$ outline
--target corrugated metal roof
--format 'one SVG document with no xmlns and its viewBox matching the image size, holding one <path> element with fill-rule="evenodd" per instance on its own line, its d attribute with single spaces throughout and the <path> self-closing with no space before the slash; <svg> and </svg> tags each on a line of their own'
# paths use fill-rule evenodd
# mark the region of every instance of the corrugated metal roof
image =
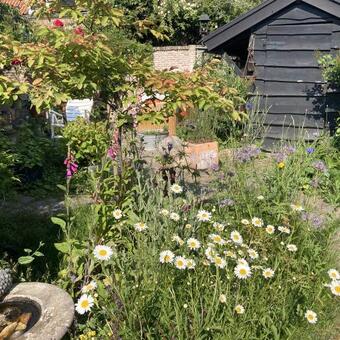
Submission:
<svg viewBox="0 0 340 340">
<path fill-rule="evenodd" d="M 6 4 L 15 8 L 17 8 L 21 15 L 22 14 L 26 14 L 28 10 L 29 6 L 28 7 L 27 1 L 23 0 L 0 0 L 0 2 Z"/>
</svg>

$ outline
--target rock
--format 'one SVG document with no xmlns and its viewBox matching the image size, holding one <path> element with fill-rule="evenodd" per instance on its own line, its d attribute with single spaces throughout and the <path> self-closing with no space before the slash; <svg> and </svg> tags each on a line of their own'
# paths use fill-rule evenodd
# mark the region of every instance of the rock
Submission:
<svg viewBox="0 0 340 340">
<path fill-rule="evenodd" d="M 0 334 L 0 340 L 8 340 L 6 339 L 13 335 L 17 326 L 18 322 L 14 322 L 10 324 L 3 329 Z"/>
</svg>

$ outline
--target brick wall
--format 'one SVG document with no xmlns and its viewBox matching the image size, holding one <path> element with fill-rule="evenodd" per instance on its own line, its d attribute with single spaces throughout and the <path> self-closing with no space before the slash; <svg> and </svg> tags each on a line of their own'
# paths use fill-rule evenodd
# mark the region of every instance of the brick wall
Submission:
<svg viewBox="0 0 340 340">
<path fill-rule="evenodd" d="M 154 60 L 154 65 L 157 70 L 162 70 L 171 68 L 175 68 L 180 71 L 192 71 L 196 62 L 201 58 L 205 50 L 205 46 L 195 45 L 190 45 L 186 46 L 172 46 L 158 47 L 154 48 L 153 58 Z"/>
</svg>

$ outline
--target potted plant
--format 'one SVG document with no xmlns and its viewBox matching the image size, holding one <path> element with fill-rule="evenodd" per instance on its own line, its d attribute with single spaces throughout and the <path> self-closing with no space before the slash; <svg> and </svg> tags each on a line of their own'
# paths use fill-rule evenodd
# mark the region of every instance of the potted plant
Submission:
<svg viewBox="0 0 340 340">
<path fill-rule="evenodd" d="M 206 111 L 196 110 L 189 113 L 185 113 L 179 120 L 177 128 L 177 133 L 180 138 L 186 142 L 185 147 L 186 159 L 190 167 L 194 169 L 201 170 L 213 169 L 217 167 L 219 162 L 218 151 L 218 145 L 215 126 L 217 122 L 213 111 Z"/>
</svg>

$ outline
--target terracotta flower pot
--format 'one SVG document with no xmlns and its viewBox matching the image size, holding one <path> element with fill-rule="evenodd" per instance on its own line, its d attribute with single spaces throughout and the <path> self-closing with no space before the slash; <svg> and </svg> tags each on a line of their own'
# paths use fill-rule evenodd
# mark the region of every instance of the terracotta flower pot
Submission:
<svg viewBox="0 0 340 340">
<path fill-rule="evenodd" d="M 190 167 L 194 169 L 202 170 L 213 169 L 218 166 L 219 161 L 218 152 L 218 142 L 208 142 L 206 143 L 202 143 L 198 144 L 192 143 L 188 143 L 185 150 L 187 161 Z"/>
</svg>

